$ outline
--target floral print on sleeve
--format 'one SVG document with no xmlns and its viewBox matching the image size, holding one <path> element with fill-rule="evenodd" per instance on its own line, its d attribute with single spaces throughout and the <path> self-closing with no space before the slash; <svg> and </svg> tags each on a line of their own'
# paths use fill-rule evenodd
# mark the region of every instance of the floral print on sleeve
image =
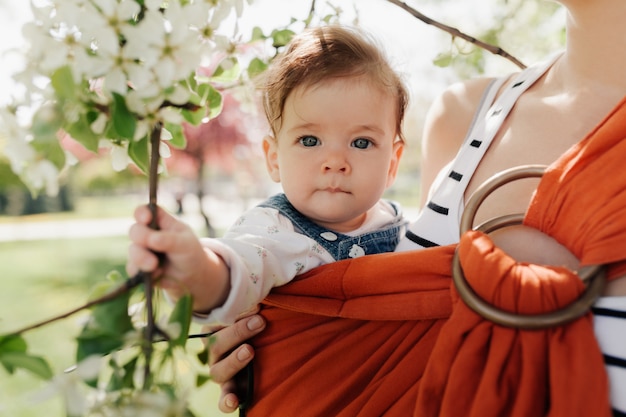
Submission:
<svg viewBox="0 0 626 417">
<path fill-rule="evenodd" d="M 306 266 L 302 263 L 297 261 L 294 263 L 295 271 L 295 275 L 299 275 L 304 268 Z"/>
<path fill-rule="evenodd" d="M 251 273 L 249 277 L 253 284 L 257 284 L 258 280 L 259 280 L 259 276 L 255 273 Z"/>
<path fill-rule="evenodd" d="M 325 251 L 322 246 L 318 243 L 316 242 L 312 242 L 311 251 L 316 254 L 319 255 L 325 252 Z"/>
<path fill-rule="evenodd" d="M 215 239 L 203 239 L 203 244 L 223 257 L 231 270 L 231 285 L 238 291 L 232 291 L 224 305 L 214 310 L 205 320 L 209 323 L 232 323 L 241 312 L 247 310 L 265 298 L 272 288 L 286 284 L 296 276 L 306 272 L 320 265 L 333 261 L 332 257 L 322 246 L 294 230 L 293 224 L 274 209 L 269 208 L 255 207 L 238 218 L 235 224 L 226 231 L 223 237 Z"/>
</svg>

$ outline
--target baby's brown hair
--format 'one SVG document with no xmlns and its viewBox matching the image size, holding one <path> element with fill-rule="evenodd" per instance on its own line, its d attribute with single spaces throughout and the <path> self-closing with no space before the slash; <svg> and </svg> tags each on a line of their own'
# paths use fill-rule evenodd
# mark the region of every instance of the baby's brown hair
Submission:
<svg viewBox="0 0 626 417">
<path fill-rule="evenodd" d="M 275 138 L 280 129 L 282 115 L 287 98 L 295 88 L 302 86 L 309 87 L 330 78 L 365 76 L 373 83 L 396 98 L 396 136 L 403 142 L 402 122 L 408 102 L 408 94 L 405 86 L 399 75 L 392 69 L 385 56 L 370 37 L 357 29 L 333 25 L 309 29 L 294 37 L 280 56 L 276 58 L 264 75 L 263 102 L 266 116 Z"/>
</svg>

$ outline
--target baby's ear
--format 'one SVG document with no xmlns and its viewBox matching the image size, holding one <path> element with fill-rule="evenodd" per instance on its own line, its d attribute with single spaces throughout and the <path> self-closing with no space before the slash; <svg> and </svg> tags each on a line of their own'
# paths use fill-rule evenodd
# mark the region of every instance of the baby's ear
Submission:
<svg viewBox="0 0 626 417">
<path fill-rule="evenodd" d="M 393 146 L 393 152 L 387 176 L 387 187 L 390 187 L 394 182 L 397 175 L 400 160 L 402 156 L 404 149 L 404 143 L 400 141 L 396 141 Z"/>
<path fill-rule="evenodd" d="M 279 183 L 280 181 L 280 175 L 278 158 L 277 151 L 277 143 L 275 138 L 268 135 L 263 138 L 263 144 L 262 144 L 265 157 L 266 165 L 267 170 L 270 176 L 273 181 Z"/>
</svg>

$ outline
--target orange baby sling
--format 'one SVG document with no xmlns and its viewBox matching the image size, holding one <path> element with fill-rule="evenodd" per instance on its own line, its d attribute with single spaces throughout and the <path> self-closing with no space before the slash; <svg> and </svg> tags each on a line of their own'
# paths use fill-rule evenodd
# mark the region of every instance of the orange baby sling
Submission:
<svg viewBox="0 0 626 417">
<path fill-rule="evenodd" d="M 576 275 L 563 268 L 518 263 L 492 244 L 488 236 L 475 230 L 464 233 L 458 244 L 409 252 L 374 255 L 325 265 L 305 274 L 288 285 L 274 289 L 264 302 L 262 313 L 268 320 L 267 330 L 252 340 L 256 353 L 254 361 L 254 396 L 248 416 L 376 416 L 457 417 L 461 416 L 566 417 L 611 416 L 608 386 L 602 355 L 594 336 L 591 312 L 561 326 L 533 331 L 497 325 L 478 315 L 463 302 L 451 281 L 452 258 L 457 248 L 467 282 L 480 297 L 496 307 L 513 313 L 534 314 L 553 311 L 574 302 L 586 288 Z M 548 234 L 569 248 L 585 265 L 606 264 L 609 278 L 626 273 L 626 177 L 623 166 L 626 155 L 626 103 L 625 99 L 586 137 L 550 166 L 541 180 L 523 222 Z"/>
</svg>

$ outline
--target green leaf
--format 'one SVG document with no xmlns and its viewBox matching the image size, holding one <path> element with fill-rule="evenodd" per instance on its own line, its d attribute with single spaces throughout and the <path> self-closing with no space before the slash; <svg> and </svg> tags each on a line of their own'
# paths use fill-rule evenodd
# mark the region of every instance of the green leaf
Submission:
<svg viewBox="0 0 626 417">
<path fill-rule="evenodd" d="M 208 346 L 204 346 L 206 347 L 200 352 L 197 355 L 198 360 L 204 365 L 207 365 L 209 361 L 209 353 Z"/>
<path fill-rule="evenodd" d="M 111 270 L 107 275 L 105 280 L 99 281 L 91 288 L 89 298 L 91 300 L 97 299 L 114 290 L 126 280 L 118 270 Z"/>
<path fill-rule="evenodd" d="M 9 374 L 13 374 L 15 370 L 20 368 L 29 371 L 43 379 L 51 379 L 53 375 L 51 368 L 47 362 L 42 357 L 31 355 L 27 353 L 27 344 L 24 338 L 19 335 L 8 335 L 6 336 L 0 336 L 0 362 Z"/>
<path fill-rule="evenodd" d="M 100 137 L 92 131 L 90 126 L 93 121 L 91 119 L 89 114 L 82 114 L 78 120 L 65 128 L 66 132 L 74 139 L 83 145 L 87 149 L 97 154 L 99 141 Z"/>
<path fill-rule="evenodd" d="M 79 362 L 91 355 L 106 355 L 123 346 L 124 340 L 124 335 L 129 331 L 133 329 L 132 323 L 128 313 L 128 305 L 131 294 L 127 292 L 120 295 L 113 300 L 95 305 L 92 309 L 91 315 L 88 321 L 77 338 L 78 343 L 77 350 L 77 361 Z M 112 287 L 115 285 L 112 282 L 108 284 Z M 103 291 L 102 286 L 98 290 Z"/>
<path fill-rule="evenodd" d="M 22 352 L 5 352 L 0 354 L 0 362 L 11 375 L 17 368 L 26 370 L 43 379 L 48 380 L 54 376 L 51 368 L 47 361 L 41 357 L 32 355 Z"/>
<path fill-rule="evenodd" d="M 260 27 L 256 26 L 252 29 L 252 32 L 251 41 L 265 40 L 267 38 L 266 37 L 263 33 L 262 29 Z"/>
<path fill-rule="evenodd" d="M 186 81 L 189 89 L 192 91 L 194 91 L 196 90 L 198 81 L 197 80 L 197 74 L 194 73 L 189 76 Z"/>
<path fill-rule="evenodd" d="M 184 119 L 189 123 L 193 125 L 199 125 L 203 120 L 206 116 L 206 106 L 202 106 L 195 110 L 182 110 L 181 113 Z"/>
<path fill-rule="evenodd" d="M 150 159 L 149 150 L 149 138 L 147 134 L 145 137 L 138 141 L 132 141 L 129 143 L 128 152 L 129 155 L 133 161 L 140 169 L 143 173 L 147 175 L 149 171 L 149 163 Z"/>
<path fill-rule="evenodd" d="M 22 336 L 18 335 L 7 335 L 3 336 L 0 336 L 0 354 L 7 352 L 26 352 L 27 348 L 27 344 L 25 340 Z"/>
<path fill-rule="evenodd" d="M 292 38 L 295 34 L 294 32 L 288 29 L 284 29 L 282 30 L 274 30 L 271 35 L 273 41 L 272 46 L 278 48 L 285 46 Z"/>
<path fill-rule="evenodd" d="M 76 88 L 73 77 L 71 69 L 69 66 L 64 66 L 59 68 L 52 74 L 51 79 L 51 84 L 57 96 L 61 100 L 74 100 L 76 96 Z"/>
<path fill-rule="evenodd" d="M 123 387 L 133 387 L 135 383 L 135 371 L 137 367 L 138 361 L 139 356 L 137 355 L 128 362 L 123 366 L 124 374 L 122 381 Z"/>
<path fill-rule="evenodd" d="M 117 93 L 113 93 L 113 101 L 111 107 L 111 118 L 113 126 L 119 138 L 125 138 L 123 139 L 133 140 L 137 123 L 135 116 L 127 107 L 124 97 Z"/>
<path fill-rule="evenodd" d="M 196 417 L 196 413 L 195 415 L 192 410 L 188 408 L 185 408 L 184 412 L 183 417 Z"/>
<path fill-rule="evenodd" d="M 450 66 L 453 60 L 452 54 L 448 53 L 441 53 L 433 60 L 433 64 L 439 67 L 440 67 L 444 68 Z"/>
<path fill-rule="evenodd" d="M 183 149 L 186 147 L 186 138 L 182 126 L 179 124 L 166 123 L 165 128 L 172 134 L 172 138 L 169 142 L 170 145 L 176 148 Z"/>
<path fill-rule="evenodd" d="M 120 334 L 114 334 L 102 331 L 92 330 L 83 330 L 79 336 L 77 336 L 77 345 L 76 360 L 79 362 L 92 355 L 97 355 L 104 356 L 120 349 L 124 343 L 124 337 Z"/>
<path fill-rule="evenodd" d="M 52 138 L 44 138 L 36 137 L 31 143 L 34 149 L 35 149 L 47 159 L 53 163 L 60 171 L 65 165 L 65 152 L 56 137 Z"/>
<path fill-rule="evenodd" d="M 260 59 L 255 57 L 249 64 L 247 71 L 250 78 L 253 78 L 264 72 L 267 69 L 268 65 L 267 63 Z"/>
<path fill-rule="evenodd" d="M 112 372 L 111 376 L 107 385 L 107 392 L 115 391 L 119 391 L 123 389 L 131 389 L 135 388 L 135 371 L 138 361 L 138 355 L 131 358 L 127 363 L 122 366 L 118 365 L 116 359 L 112 358 L 109 362 L 109 367 L 111 368 Z"/>
<path fill-rule="evenodd" d="M 196 377 L 196 387 L 200 387 L 206 383 L 206 382 L 211 380 L 211 378 L 209 375 L 199 374 Z"/>
<path fill-rule="evenodd" d="M 209 112 L 209 119 L 212 119 L 218 116 L 221 112 L 223 108 L 223 98 L 220 92 L 211 86 L 209 85 L 208 95 L 207 97 Z"/>
<path fill-rule="evenodd" d="M 132 323 L 128 313 L 129 294 L 123 294 L 110 301 L 96 305 L 92 310 L 92 317 L 95 322 L 97 329 L 107 333 L 117 334 L 122 335 L 133 329 Z"/>
<path fill-rule="evenodd" d="M 185 346 L 188 337 L 192 314 L 192 297 L 189 295 L 184 295 L 176 303 L 169 319 L 169 323 L 179 323 L 181 332 L 177 338 L 171 340 L 171 344 L 174 346 Z"/>
<path fill-rule="evenodd" d="M 223 60 L 211 76 L 211 80 L 218 83 L 229 83 L 234 81 L 238 78 L 241 73 L 241 69 L 239 63 L 237 59 L 233 57 L 230 57 Z"/>
<path fill-rule="evenodd" d="M 208 79 L 204 78 L 202 83 L 197 86 L 196 90 L 197 96 L 193 98 L 194 104 L 198 105 L 202 107 L 206 106 L 210 93 L 213 88 Z"/>
<path fill-rule="evenodd" d="M 62 127 L 63 119 L 59 106 L 53 103 L 46 103 L 39 108 L 33 117 L 31 130 L 37 141 L 39 138 L 56 140 L 58 131 Z"/>
<path fill-rule="evenodd" d="M 321 18 L 321 19 L 324 23 L 329 24 L 330 24 L 338 18 L 339 17 L 335 14 L 328 14 Z"/>
<path fill-rule="evenodd" d="M 63 119 L 62 114 L 58 105 L 49 103 L 42 106 L 33 116 L 32 125 L 33 140 L 31 144 L 39 153 L 43 155 L 55 165 L 59 169 L 63 168 L 65 164 L 65 152 L 61 147 L 58 139 L 57 134 L 62 125 Z"/>
</svg>

